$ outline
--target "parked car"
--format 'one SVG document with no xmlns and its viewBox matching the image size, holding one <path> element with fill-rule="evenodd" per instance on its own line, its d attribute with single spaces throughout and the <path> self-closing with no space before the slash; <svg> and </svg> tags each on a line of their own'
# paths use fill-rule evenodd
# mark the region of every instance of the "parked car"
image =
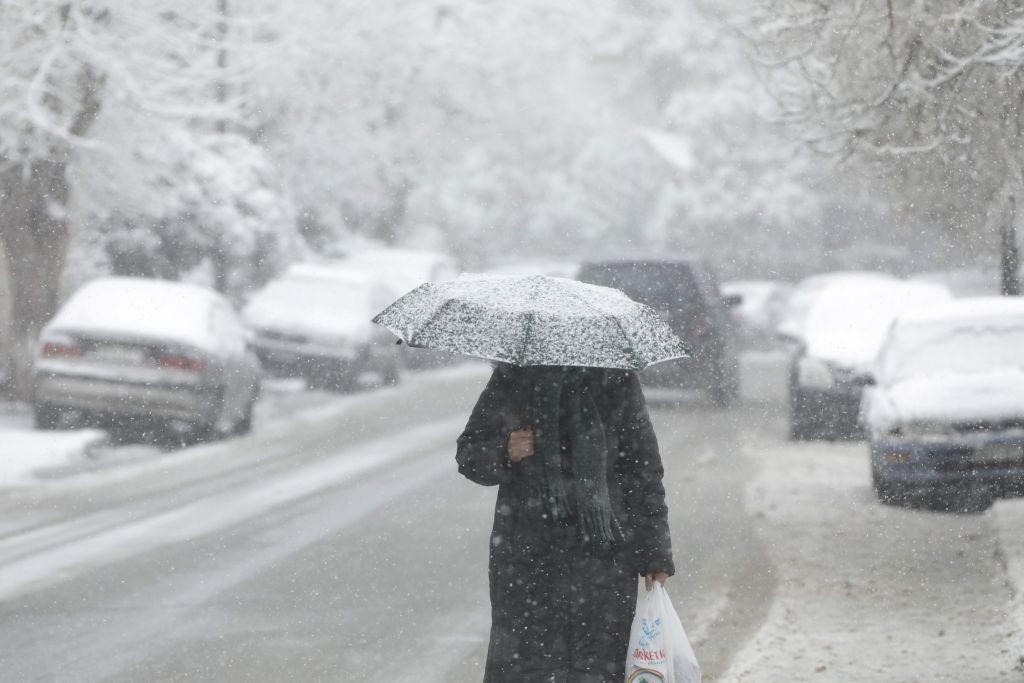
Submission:
<svg viewBox="0 0 1024 683">
<path fill-rule="evenodd" d="M 242 316 L 254 335 L 253 344 L 265 368 L 273 374 L 305 378 L 313 386 L 342 390 L 354 389 L 363 373 L 375 373 L 385 384 L 398 382 L 400 374 L 400 360 L 393 339 L 387 331 L 371 323 L 371 318 L 394 299 L 393 291 L 364 274 L 315 264 L 296 265 L 254 294 L 243 308 Z"/>
<path fill-rule="evenodd" d="M 887 330 L 897 316 L 911 310 L 950 299 L 950 292 L 940 285 L 881 278 L 854 278 L 832 282 L 816 295 L 790 363 L 789 378 L 790 418 L 790 437 L 795 440 L 818 439 L 858 439 L 863 435 L 858 418 L 864 379 L 881 347 Z"/>
<path fill-rule="evenodd" d="M 723 298 L 711 269 L 699 260 L 675 259 L 653 259 L 649 260 L 594 261 L 581 264 L 578 279 L 589 283 L 617 288 L 635 300 L 651 306 L 665 319 L 693 353 L 693 358 L 659 364 L 643 372 L 644 382 L 655 385 L 702 389 L 706 391 L 714 404 L 723 407 L 733 404 L 739 393 L 738 348 L 735 325 L 728 309 L 740 303 L 739 297 Z"/>
<path fill-rule="evenodd" d="M 933 492 L 946 495 L 973 494 L 986 505 L 995 495 L 1024 493 L 1024 300 L 1017 298 L 981 297 L 960 299 L 901 316 L 891 328 L 874 369 L 873 386 L 866 390 L 861 413 L 870 438 L 873 487 L 880 499 L 887 501 L 899 500 L 913 492 Z"/>
<path fill-rule="evenodd" d="M 340 264 L 346 269 L 355 270 L 368 274 L 377 281 L 387 285 L 399 296 L 426 282 L 453 279 L 458 275 L 458 269 L 453 259 L 448 255 L 438 252 L 425 250 L 389 248 L 358 251 L 345 258 Z"/>
<path fill-rule="evenodd" d="M 847 283 L 854 285 L 858 282 L 868 281 L 896 282 L 897 278 L 887 274 L 869 271 L 838 271 L 809 276 L 800 281 L 790 293 L 776 323 L 775 332 L 785 342 L 798 346 L 803 338 L 807 319 L 818 296 L 831 285 Z"/>
<path fill-rule="evenodd" d="M 791 284 L 779 281 L 765 280 L 745 280 L 721 283 L 722 296 L 739 298 L 741 303 L 733 309 L 733 314 L 738 323 L 744 347 L 751 348 L 767 348 L 776 343 L 775 330 L 785 309 L 789 296 L 793 289 Z"/>
<path fill-rule="evenodd" d="M 167 425 L 185 425 L 197 434 L 208 436 L 249 431 L 260 384 L 260 364 L 247 345 L 248 334 L 230 303 L 216 292 L 196 285 L 139 278 L 113 277 L 90 281 L 71 297 L 42 332 L 35 361 L 33 402 L 36 424 L 42 430 L 87 423 L 157 421 Z"/>
<path fill-rule="evenodd" d="M 427 250 L 391 248 L 363 249 L 348 255 L 339 265 L 345 270 L 365 273 L 375 281 L 391 289 L 394 294 L 391 299 L 395 299 L 423 283 L 453 279 L 458 276 L 458 268 L 453 258 L 444 253 Z M 426 369 L 447 366 L 457 357 L 453 354 L 440 350 L 414 348 L 403 345 L 399 349 L 401 363 L 409 369 Z"/>
</svg>

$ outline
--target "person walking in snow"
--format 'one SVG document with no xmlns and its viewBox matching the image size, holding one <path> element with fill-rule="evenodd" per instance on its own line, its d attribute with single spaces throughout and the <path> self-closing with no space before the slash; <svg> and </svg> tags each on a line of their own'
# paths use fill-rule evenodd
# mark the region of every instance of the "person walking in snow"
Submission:
<svg viewBox="0 0 1024 683">
<path fill-rule="evenodd" d="M 490 544 L 489 571 L 492 620 L 484 681 L 490 683 L 549 681 L 557 683 L 621 683 L 640 575 L 649 589 L 674 573 L 660 454 L 637 375 L 625 370 L 537 366 L 523 368 L 499 363 L 481 395 L 458 442 L 456 457 L 460 473 L 478 484 L 499 486 Z"/>
</svg>

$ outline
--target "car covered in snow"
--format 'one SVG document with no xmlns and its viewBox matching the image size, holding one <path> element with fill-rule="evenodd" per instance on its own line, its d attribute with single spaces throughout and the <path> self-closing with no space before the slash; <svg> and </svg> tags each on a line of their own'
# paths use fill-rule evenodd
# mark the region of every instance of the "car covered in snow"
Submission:
<svg viewBox="0 0 1024 683">
<path fill-rule="evenodd" d="M 816 439 L 856 439 L 863 434 L 858 418 L 864 382 L 884 341 L 887 330 L 897 316 L 912 310 L 951 299 L 951 295 L 945 287 L 936 284 L 904 281 L 886 277 L 856 277 L 840 279 L 827 284 L 815 297 L 802 328 L 789 368 L 790 437 L 795 440 Z"/>
<path fill-rule="evenodd" d="M 389 332 L 371 323 L 372 317 L 394 299 L 393 291 L 362 272 L 315 264 L 298 264 L 253 294 L 242 310 L 243 319 L 253 332 L 253 345 L 265 368 L 273 374 L 305 378 L 310 385 L 337 390 L 348 390 L 355 387 L 363 375 L 371 373 L 384 383 L 397 383 L 400 373 L 400 361 L 394 341 Z"/>
<path fill-rule="evenodd" d="M 354 251 L 338 262 L 338 267 L 344 270 L 364 273 L 378 283 L 390 289 L 393 294 L 391 301 L 424 283 L 454 279 L 459 273 L 455 259 L 442 252 L 423 249 L 401 248 L 372 248 Z M 400 359 L 403 365 L 411 369 L 424 369 L 442 367 L 451 363 L 456 358 L 453 354 L 443 351 L 410 347 L 403 345 L 400 349 Z"/>
<path fill-rule="evenodd" d="M 693 354 L 692 358 L 658 364 L 644 371 L 641 378 L 650 385 L 704 390 L 717 407 L 730 406 L 739 396 L 738 336 L 735 322 L 728 309 L 742 303 L 738 297 L 724 297 L 719 290 L 716 276 L 709 266 L 697 258 L 656 259 L 591 261 L 581 264 L 577 278 L 584 282 L 618 289 L 634 300 L 652 307 L 680 337 Z"/>
<path fill-rule="evenodd" d="M 872 474 L 875 491 L 886 501 L 913 490 L 954 493 L 971 492 L 994 495 L 1007 492 L 1024 493 L 1024 299 L 997 297 L 981 297 L 955 300 L 901 316 L 891 327 L 873 370 L 873 385 L 865 393 L 861 415 L 870 437 Z"/>
<path fill-rule="evenodd" d="M 839 271 L 812 275 L 801 280 L 788 295 L 784 305 L 779 312 L 774 331 L 783 341 L 793 344 L 799 344 L 803 337 L 808 317 L 818 296 L 830 286 L 836 284 L 848 283 L 852 284 L 863 281 L 883 281 L 892 282 L 898 279 L 888 274 L 869 271 Z"/>
<path fill-rule="evenodd" d="M 391 288 L 397 297 L 426 282 L 454 279 L 458 274 L 458 269 L 454 260 L 446 254 L 430 250 L 386 248 L 357 251 L 349 255 L 338 264 L 344 269 L 362 272 Z"/>
<path fill-rule="evenodd" d="M 89 282 L 71 296 L 41 333 L 33 371 L 33 404 L 37 427 L 49 429 L 88 423 L 128 424 L 158 422 L 208 436 L 245 432 L 250 428 L 253 408 L 261 387 L 259 362 L 247 346 L 248 333 L 229 301 L 210 289 L 190 284 L 129 277 L 104 277 Z"/>
</svg>

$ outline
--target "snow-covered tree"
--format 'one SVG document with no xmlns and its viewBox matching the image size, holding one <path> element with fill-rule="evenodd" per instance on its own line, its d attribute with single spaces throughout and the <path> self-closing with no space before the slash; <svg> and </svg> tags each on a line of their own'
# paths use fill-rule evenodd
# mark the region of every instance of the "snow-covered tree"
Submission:
<svg viewBox="0 0 1024 683">
<path fill-rule="evenodd" d="M 58 288 L 72 234 L 69 211 L 82 194 L 73 192 L 77 181 L 88 180 L 104 190 L 103 180 L 115 176 L 131 178 L 168 159 L 155 149 L 161 140 L 191 158 L 191 174 L 167 175 L 168 184 L 149 187 L 149 199 L 172 195 L 206 201 L 209 188 L 190 190 L 189 185 L 218 172 L 214 158 L 219 153 L 240 155 L 243 165 L 251 154 L 231 139 L 203 136 L 244 124 L 240 103 L 249 73 L 244 61 L 233 62 L 223 57 L 234 48 L 240 53 L 257 39 L 252 18 L 226 16 L 217 4 L 195 0 L 136 3 L 125 0 L 27 0 L 0 3 L 0 236 L 8 261 L 12 293 L 12 368 L 17 390 L 24 390 L 31 345 L 57 305 Z M 242 204 L 254 201 L 250 188 L 220 187 L 212 191 L 223 204 L 241 209 L 233 194 L 238 188 L 250 195 Z M 123 195 L 109 193 L 85 199 L 115 209 Z M 237 228 L 232 219 L 222 213 L 207 217 L 210 226 Z M 266 204 L 265 195 L 254 202 Z M 222 243 L 232 241 L 226 232 Z"/>
<path fill-rule="evenodd" d="M 305 0 L 300 11 L 289 6 L 274 23 L 288 54 L 266 67 L 266 79 L 250 101 L 263 115 L 262 140 L 288 178 L 299 206 L 313 210 L 323 223 L 391 242 L 442 240 L 475 263 L 488 253 L 563 251 L 578 256 L 629 246 L 724 253 L 738 241 L 769 243 L 783 226 L 797 248 L 818 214 L 817 190 L 805 185 L 809 164 L 758 114 L 756 79 L 745 60 L 742 42 L 729 36 L 726 25 L 693 3 L 664 0 L 594 4 L 578 2 L 457 3 L 430 0 L 411 6 L 399 1 Z M 644 131 L 664 129 L 691 149 L 694 166 L 683 170 L 650 145 Z M 753 260 L 767 252 L 754 245 L 746 251 Z"/>
<path fill-rule="evenodd" d="M 786 120 L 813 147 L 832 155 L 855 156 L 874 165 L 889 184 L 905 194 L 905 203 L 927 208 L 925 217 L 934 223 L 946 223 L 962 235 L 984 233 L 990 245 L 998 240 L 1003 263 L 1003 288 L 1006 293 L 1017 293 L 1016 235 L 1017 207 L 1024 196 L 1024 109 L 1020 95 L 1024 90 L 1024 5 L 1008 0 L 944 0 L 904 3 L 858 0 L 827 4 L 810 0 L 763 0 L 749 28 L 759 44 L 761 59 L 769 68 L 774 93 Z"/>
</svg>

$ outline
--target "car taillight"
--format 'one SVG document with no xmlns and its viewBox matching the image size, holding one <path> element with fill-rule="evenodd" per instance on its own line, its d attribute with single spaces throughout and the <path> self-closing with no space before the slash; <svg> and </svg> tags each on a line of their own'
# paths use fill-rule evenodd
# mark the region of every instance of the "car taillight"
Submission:
<svg viewBox="0 0 1024 683">
<path fill-rule="evenodd" d="M 53 342 L 45 342 L 42 349 L 42 356 L 49 358 L 72 358 L 81 356 L 81 350 L 77 345 L 69 343 Z"/>
<path fill-rule="evenodd" d="M 159 366 L 167 368 L 177 369 L 189 371 L 198 371 L 202 370 L 205 364 L 202 360 L 196 358 L 180 355 L 169 354 L 159 356 L 157 360 Z"/>
</svg>

